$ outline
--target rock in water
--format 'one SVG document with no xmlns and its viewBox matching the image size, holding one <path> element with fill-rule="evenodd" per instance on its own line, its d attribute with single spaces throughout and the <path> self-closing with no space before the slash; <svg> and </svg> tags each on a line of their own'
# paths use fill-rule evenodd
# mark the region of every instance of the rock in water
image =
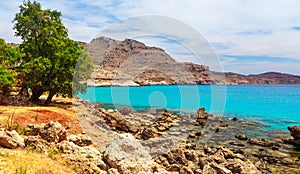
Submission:
<svg viewBox="0 0 300 174">
<path fill-rule="evenodd" d="M 238 134 L 234 136 L 236 137 L 235 138 L 239 139 L 240 140 L 247 140 L 248 139 L 246 135 L 242 134 Z"/>
<path fill-rule="evenodd" d="M 25 145 L 24 140 L 15 130 L 9 131 L 4 129 L 0 129 L 0 146 L 12 149 L 15 148 L 20 147 L 24 147 Z"/>
<path fill-rule="evenodd" d="M 300 126 L 289 126 L 288 129 L 289 130 L 292 137 L 294 138 L 293 143 L 297 145 L 300 145 Z"/>
<path fill-rule="evenodd" d="M 208 118 L 208 114 L 205 112 L 205 108 L 199 108 L 197 111 L 197 115 L 199 119 L 207 119 Z"/>
</svg>

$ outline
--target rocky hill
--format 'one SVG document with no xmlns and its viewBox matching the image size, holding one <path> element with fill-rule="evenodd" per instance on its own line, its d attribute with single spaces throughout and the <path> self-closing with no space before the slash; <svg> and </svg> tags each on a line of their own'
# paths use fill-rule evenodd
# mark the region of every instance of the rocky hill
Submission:
<svg viewBox="0 0 300 174">
<path fill-rule="evenodd" d="M 225 73 L 211 71 L 208 66 L 185 62 L 186 63 L 177 62 L 171 57 L 161 48 L 147 46 L 143 43 L 132 39 L 126 39 L 123 41 L 119 41 L 105 37 L 100 37 L 95 39 L 87 46 L 90 53 L 96 60 L 95 64 L 96 66 L 91 78 L 88 83 L 89 86 L 110 86 L 114 85 L 119 86 L 128 85 L 133 86 L 157 84 L 296 84 L 300 84 L 300 76 L 293 75 L 274 72 L 270 72 L 256 75 L 243 75 L 231 72 Z"/>
</svg>

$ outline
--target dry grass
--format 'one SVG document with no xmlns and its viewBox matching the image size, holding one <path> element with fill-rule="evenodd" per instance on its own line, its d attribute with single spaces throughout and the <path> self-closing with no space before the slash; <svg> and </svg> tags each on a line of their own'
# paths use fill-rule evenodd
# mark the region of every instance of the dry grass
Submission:
<svg viewBox="0 0 300 174">
<path fill-rule="evenodd" d="M 71 173 L 69 174 L 75 173 L 72 169 L 71 167 L 66 165 L 66 161 L 62 158 L 58 156 L 53 157 L 53 158 L 48 157 L 47 155 L 38 153 L 27 150 L 12 150 L 0 148 L 0 173 L 15 174 L 19 173 L 22 174 L 54 174 Z"/>
</svg>

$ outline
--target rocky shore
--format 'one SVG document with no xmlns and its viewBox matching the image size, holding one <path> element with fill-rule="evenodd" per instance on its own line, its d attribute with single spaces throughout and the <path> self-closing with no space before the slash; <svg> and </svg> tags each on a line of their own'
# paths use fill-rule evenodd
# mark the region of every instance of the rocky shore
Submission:
<svg viewBox="0 0 300 174">
<path fill-rule="evenodd" d="M 58 154 L 65 158 L 68 165 L 72 166 L 76 173 L 106 173 L 110 174 L 149 173 L 168 173 L 209 174 L 214 173 L 218 174 L 243 173 L 299 173 L 300 157 L 299 147 L 300 133 L 300 126 L 289 127 L 290 134 L 286 132 L 274 132 L 262 135 L 259 123 L 216 116 L 206 113 L 204 108 L 200 108 L 196 114 L 175 114 L 163 109 L 156 109 L 144 111 L 133 111 L 129 108 L 124 108 L 120 110 L 104 109 L 98 105 L 92 104 L 87 101 L 76 101 L 74 105 L 82 128 L 85 131 L 81 134 L 68 134 L 65 128 L 58 122 L 50 122 L 46 124 L 29 124 L 21 136 L 14 130 L 10 131 L 5 129 L 0 129 L 0 146 L 13 149 L 22 148 L 34 150 L 49 155 Z"/>
</svg>

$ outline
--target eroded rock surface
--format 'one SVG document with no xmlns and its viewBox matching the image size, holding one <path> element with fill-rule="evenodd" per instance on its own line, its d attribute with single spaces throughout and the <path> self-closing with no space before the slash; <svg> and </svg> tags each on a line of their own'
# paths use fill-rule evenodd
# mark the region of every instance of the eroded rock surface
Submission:
<svg viewBox="0 0 300 174">
<path fill-rule="evenodd" d="M 9 131 L 2 128 L 0 130 L 0 146 L 13 149 L 19 147 L 24 147 L 25 145 L 24 140 L 15 130 Z"/>
</svg>

